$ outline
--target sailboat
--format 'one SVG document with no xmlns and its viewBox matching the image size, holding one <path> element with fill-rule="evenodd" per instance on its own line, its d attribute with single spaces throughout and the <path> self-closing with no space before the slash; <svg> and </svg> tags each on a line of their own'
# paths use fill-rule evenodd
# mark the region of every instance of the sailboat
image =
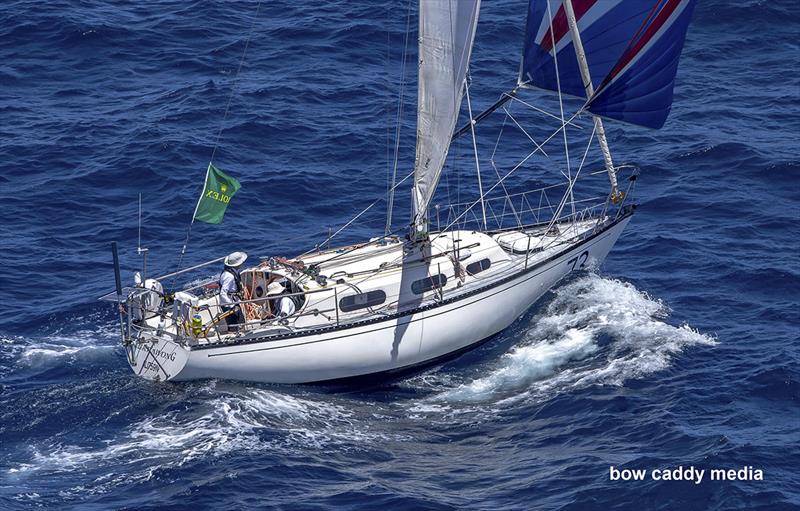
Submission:
<svg viewBox="0 0 800 511">
<path fill-rule="evenodd" d="M 480 9 L 480 0 L 419 0 L 418 85 L 416 151 L 411 189 L 413 219 L 402 234 L 388 232 L 360 243 L 316 249 L 295 257 L 267 257 L 239 269 L 242 290 L 237 304 L 242 318 L 231 324 L 215 277 L 192 283 L 179 291 L 165 291 L 164 282 L 221 259 L 156 278 L 146 278 L 145 265 L 132 286 L 122 288 L 116 243 L 113 243 L 117 289 L 104 298 L 118 303 L 122 342 L 131 368 L 138 375 L 152 381 L 180 381 L 213 378 L 289 384 L 317 382 L 400 372 L 429 365 L 470 349 L 508 327 L 567 274 L 601 264 L 633 216 L 636 205 L 630 198 L 637 172 L 614 164 L 603 121 L 608 120 L 659 129 L 668 117 L 679 60 L 695 0 L 533 0 L 529 1 L 523 51 L 516 85 L 485 111 L 473 117 L 469 89 L 469 66 Z M 604 168 L 588 174 L 608 177 L 610 189 L 591 201 L 576 198 L 576 186 L 582 167 L 572 168 L 561 184 L 490 198 L 505 189 L 505 180 L 534 154 L 544 151 L 535 140 L 533 152 L 484 191 L 475 136 L 480 122 L 515 100 L 539 110 L 530 95 L 557 93 L 560 113 L 546 113 L 559 124 L 550 137 L 567 138 L 567 130 L 577 122 L 590 122 L 591 135 L 584 151 L 600 149 Z M 432 203 L 453 139 L 471 134 L 478 176 L 479 197 L 472 202 L 442 207 Z M 578 98 L 581 106 L 570 116 L 563 111 L 567 98 Z M 469 119 L 463 127 L 457 126 L 465 96 Z M 277 300 L 291 299 L 291 313 L 282 313 Z"/>
</svg>

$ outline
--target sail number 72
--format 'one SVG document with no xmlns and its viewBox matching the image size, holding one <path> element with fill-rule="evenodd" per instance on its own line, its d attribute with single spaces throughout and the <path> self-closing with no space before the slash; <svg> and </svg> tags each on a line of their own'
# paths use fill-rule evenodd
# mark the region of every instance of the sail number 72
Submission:
<svg viewBox="0 0 800 511">
<path fill-rule="evenodd" d="M 589 251 L 584 251 L 579 255 L 566 262 L 570 267 L 570 272 L 576 269 L 580 269 L 584 268 L 584 267 L 589 255 Z"/>
</svg>

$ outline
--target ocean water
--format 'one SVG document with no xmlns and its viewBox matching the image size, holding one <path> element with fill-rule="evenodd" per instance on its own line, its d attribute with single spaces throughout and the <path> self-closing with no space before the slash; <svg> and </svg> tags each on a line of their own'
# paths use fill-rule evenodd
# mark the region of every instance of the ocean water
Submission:
<svg viewBox="0 0 800 511">
<path fill-rule="evenodd" d="M 681 62 L 672 114 L 662 131 L 608 124 L 616 160 L 639 166 L 638 212 L 604 265 L 563 281 L 508 329 L 473 351 L 424 371 L 369 386 L 277 386 L 218 381 L 157 385 L 137 379 L 124 362 L 114 308 L 95 299 L 113 287 L 109 242 L 120 241 L 126 281 L 137 267 L 137 196 L 143 193 L 143 244 L 149 247 L 151 272 L 174 270 L 209 158 L 243 182 L 221 226 L 195 224 L 184 264 L 195 264 L 240 248 L 257 255 L 290 255 L 306 251 L 386 192 L 400 119 L 398 177 L 407 175 L 414 161 L 414 11 L 405 1 L 231 2 L 152 0 L 131 2 L 5 0 L 0 7 L 0 185 L 2 199 L 0 299 L 0 509 L 120 509 L 710 509 L 800 509 L 800 159 L 796 153 L 800 130 L 800 7 L 793 1 L 701 1 L 697 7 Z M 526 1 L 484 1 L 472 64 L 472 108 L 481 110 L 514 85 L 518 69 Z M 688 467 L 763 470 L 764 481 L 613 481 L 608 467 L 635 469 Z M 457 141 L 440 190 L 441 200 L 471 200 L 477 190 L 469 140 Z M 545 147 L 551 156 L 518 169 L 509 192 L 557 181 L 563 165 L 558 138 Z M 344 243 L 383 233 L 386 206 L 380 202 L 338 237 Z M 490 157 L 505 115 L 500 112 L 479 127 L 479 151 L 491 184 Z M 497 166 L 506 169 L 531 149 L 524 136 L 498 144 Z M 559 110 L 553 96 L 526 90 L 522 99 L 552 113 Z M 539 138 L 544 124 L 520 103 L 511 110 Z M 398 190 L 394 227 L 408 221 L 408 187 Z M 406 26 L 411 28 L 407 70 L 402 66 Z"/>
</svg>

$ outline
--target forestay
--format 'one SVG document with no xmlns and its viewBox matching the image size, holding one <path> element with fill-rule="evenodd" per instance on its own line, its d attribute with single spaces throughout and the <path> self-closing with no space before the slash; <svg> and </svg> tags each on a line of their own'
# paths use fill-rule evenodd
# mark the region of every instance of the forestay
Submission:
<svg viewBox="0 0 800 511">
<path fill-rule="evenodd" d="M 464 86 L 478 19 L 480 0 L 421 0 L 419 16 L 419 70 L 416 153 L 414 179 L 415 224 L 421 229 L 430 202 L 434 193 L 442 171 L 458 116 L 463 96 Z"/>
<path fill-rule="evenodd" d="M 653 128 L 662 127 L 671 109 L 674 83 L 681 51 L 696 0 L 571 0 L 595 91 L 587 103 L 586 109 L 593 114 Z M 557 91 L 559 84 L 563 94 L 586 98 L 583 84 L 562 0 L 530 0 L 524 50 L 519 80 L 527 86 Z"/>
</svg>

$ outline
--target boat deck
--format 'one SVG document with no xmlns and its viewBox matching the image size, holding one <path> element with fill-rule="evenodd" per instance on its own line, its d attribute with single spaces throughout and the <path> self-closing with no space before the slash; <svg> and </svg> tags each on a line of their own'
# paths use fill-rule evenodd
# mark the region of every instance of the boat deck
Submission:
<svg viewBox="0 0 800 511">
<path fill-rule="evenodd" d="M 211 326 L 205 336 L 193 336 L 181 330 L 178 321 L 164 331 L 191 346 L 221 345 L 253 338 L 266 339 L 334 327 L 339 327 L 383 319 L 413 309 L 431 307 L 446 300 L 455 299 L 545 261 L 604 226 L 611 218 L 605 217 L 551 225 L 538 225 L 520 229 L 508 229 L 488 234 L 472 231 L 457 231 L 431 234 L 430 242 L 421 250 L 394 238 L 381 245 L 348 246 L 304 256 L 293 261 L 302 263 L 305 268 L 316 266 L 323 280 L 287 267 L 269 271 L 264 264 L 243 271 L 291 280 L 303 297 L 303 304 L 294 315 L 283 318 L 248 316 L 248 322 L 236 332 L 224 333 Z M 208 308 L 203 324 L 212 324 L 216 295 L 198 301 L 199 306 Z M 148 330 L 158 329 L 158 317 L 147 321 Z M 264 307 L 269 298 L 249 302 Z"/>
</svg>

